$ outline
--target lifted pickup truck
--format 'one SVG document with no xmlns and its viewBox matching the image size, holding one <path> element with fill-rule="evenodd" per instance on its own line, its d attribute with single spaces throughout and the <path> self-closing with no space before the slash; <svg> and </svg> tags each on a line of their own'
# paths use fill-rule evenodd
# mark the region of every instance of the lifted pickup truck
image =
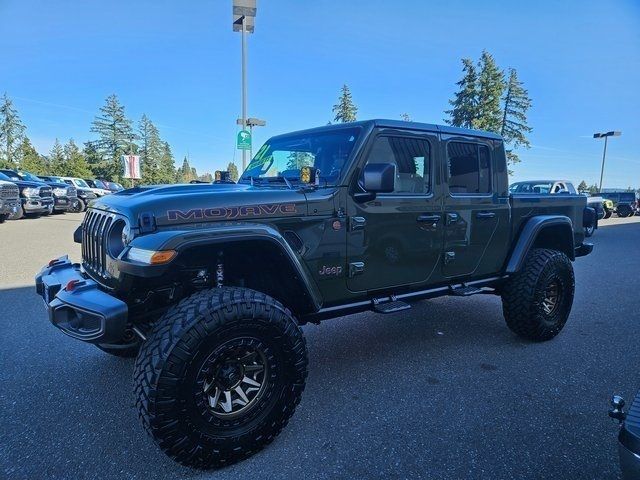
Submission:
<svg viewBox="0 0 640 480">
<path fill-rule="evenodd" d="M 134 376 L 136 403 L 142 424 L 164 452 L 181 463 L 202 468 L 222 466 L 247 457 L 268 444 L 286 425 L 301 397 L 307 375 L 307 351 L 300 324 L 366 310 L 388 313 L 409 309 L 414 301 L 445 295 L 465 297 L 476 294 L 500 294 L 507 326 L 519 336 L 535 341 L 552 340 L 564 326 L 572 307 L 574 288 L 573 260 L 592 251 L 592 245 L 584 242 L 584 225 L 595 220 L 583 196 L 510 195 L 503 139 L 491 133 L 409 122 L 373 120 L 317 128 L 274 137 L 261 147 L 237 184 L 200 184 L 133 188 L 98 199 L 92 204 L 74 238 L 82 244 L 82 264 L 73 264 L 65 257 L 51 260 L 36 277 L 36 291 L 44 298 L 50 321 L 67 335 L 94 344 L 113 355 L 137 355 Z"/>
</svg>

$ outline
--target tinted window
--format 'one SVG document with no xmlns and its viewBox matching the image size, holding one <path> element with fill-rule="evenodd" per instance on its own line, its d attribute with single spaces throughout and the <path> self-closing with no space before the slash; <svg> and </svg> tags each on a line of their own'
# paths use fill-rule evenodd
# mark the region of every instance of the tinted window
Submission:
<svg viewBox="0 0 640 480">
<path fill-rule="evenodd" d="M 448 155 L 449 183 L 449 190 L 452 195 L 483 194 L 491 192 L 490 152 L 487 146 L 477 144 L 458 142 L 450 142 L 447 147 Z"/>
<path fill-rule="evenodd" d="M 429 143 L 425 140 L 411 138 L 382 136 L 376 139 L 366 163 L 390 163 L 396 165 L 396 176 L 393 194 L 422 194 L 430 192 L 430 152 Z"/>
</svg>

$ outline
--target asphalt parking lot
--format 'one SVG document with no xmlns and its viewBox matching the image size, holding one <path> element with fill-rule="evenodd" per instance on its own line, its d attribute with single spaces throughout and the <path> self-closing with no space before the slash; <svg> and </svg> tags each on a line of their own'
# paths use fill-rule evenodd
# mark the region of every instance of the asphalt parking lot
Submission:
<svg viewBox="0 0 640 480">
<path fill-rule="evenodd" d="M 0 226 L 0 477 L 9 479 L 70 478 L 217 478 L 372 478 L 601 479 L 618 478 L 615 425 L 606 415 L 612 392 L 631 398 L 640 387 L 638 338 L 640 259 L 640 218 L 605 220 L 593 238 L 594 254 L 576 261 L 576 297 L 570 320 L 562 333 L 549 343 L 535 344 L 517 339 L 504 325 L 499 298 L 479 295 L 468 299 L 444 298 L 419 303 L 411 311 L 390 315 L 360 314 L 304 327 L 308 340 L 310 368 L 306 391 L 293 419 L 273 444 L 249 460 L 219 471 L 203 472 L 181 467 L 165 457 L 145 434 L 137 420 L 131 388 L 133 361 L 108 356 L 94 347 L 67 338 L 49 324 L 41 300 L 34 294 L 33 275 L 51 258 L 67 253 L 77 261 L 81 250 L 72 241 L 72 233 L 83 217 L 77 213 L 38 219 L 8 222 Z"/>
</svg>

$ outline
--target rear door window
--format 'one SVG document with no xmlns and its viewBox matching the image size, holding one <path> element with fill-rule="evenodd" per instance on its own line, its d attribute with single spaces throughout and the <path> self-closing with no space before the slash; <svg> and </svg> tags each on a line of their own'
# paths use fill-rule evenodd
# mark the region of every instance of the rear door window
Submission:
<svg viewBox="0 0 640 480">
<path fill-rule="evenodd" d="M 491 168 L 490 153 L 487 146 L 473 143 L 461 142 L 449 142 L 447 146 L 449 187 L 450 194 L 454 196 L 467 195 L 474 195 L 491 193 Z"/>
</svg>

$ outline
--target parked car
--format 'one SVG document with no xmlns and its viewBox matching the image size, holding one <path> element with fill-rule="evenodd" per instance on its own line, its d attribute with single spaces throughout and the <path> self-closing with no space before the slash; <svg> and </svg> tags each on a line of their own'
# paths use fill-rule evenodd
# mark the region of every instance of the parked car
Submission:
<svg viewBox="0 0 640 480">
<path fill-rule="evenodd" d="M 20 205 L 20 193 L 17 185 L 8 180 L 8 177 L 0 173 L 0 223 L 4 223 L 5 220 L 17 213 Z"/>
<path fill-rule="evenodd" d="M 26 171 L 16 171 L 17 175 L 24 181 L 43 182 L 51 186 L 54 202 L 53 213 L 63 213 L 71 210 L 72 207 L 77 200 L 77 193 L 76 188 L 60 181 L 50 181 Z"/>
<path fill-rule="evenodd" d="M 120 183 L 109 181 L 101 179 L 97 179 L 101 182 L 102 182 L 111 193 L 116 193 L 125 189 L 124 188 Z"/>
<path fill-rule="evenodd" d="M 578 194 L 572 182 L 565 180 L 536 180 L 534 181 L 528 181 L 516 182 L 510 185 L 509 190 L 511 194 L 520 195 L 532 194 L 537 195 L 541 194 L 556 195 L 578 195 L 585 196 L 587 195 Z M 601 202 L 597 202 L 592 201 L 587 196 L 587 205 L 594 210 L 596 217 L 596 221 L 585 225 L 584 229 L 586 237 L 591 237 L 598 227 L 598 219 L 604 218 L 604 210 Z"/>
<path fill-rule="evenodd" d="M 17 213 L 11 218 L 22 218 L 23 216 L 34 217 L 38 217 L 41 215 L 47 215 L 53 212 L 54 204 L 54 200 L 51 187 L 45 183 L 40 181 L 29 181 L 23 180 L 18 173 L 12 170 L 0 169 L 0 173 L 7 177 L 12 182 L 17 185 L 20 191 L 20 195 L 21 203 Z"/>
<path fill-rule="evenodd" d="M 629 217 L 635 215 L 638 203 L 635 192 L 632 191 L 628 192 L 603 192 L 599 195 L 613 202 L 615 211 L 619 218 Z"/>
<path fill-rule="evenodd" d="M 103 196 L 112 193 L 111 191 L 102 181 L 98 180 L 85 179 L 85 181 L 93 190 L 98 196 Z"/>
<path fill-rule="evenodd" d="M 620 466 L 623 480 L 636 480 L 640 479 L 640 391 L 634 399 L 628 411 L 624 413 L 625 402 L 623 398 L 617 395 L 612 398 L 611 403 L 612 408 L 609 412 L 609 416 L 620 423 L 620 427 L 618 437 L 618 449 Z"/>
<path fill-rule="evenodd" d="M 161 449 L 177 462 L 201 468 L 221 467 L 243 459 L 265 447 L 287 424 L 301 398 L 307 377 L 307 349 L 300 325 L 368 310 L 383 314 L 410 309 L 414 301 L 440 296 L 501 295 L 506 325 L 516 334 L 531 341 L 548 341 L 560 333 L 569 317 L 574 297 L 573 259 L 590 254 L 594 245 L 584 242 L 584 227 L 596 218 L 583 195 L 509 195 L 507 165 L 502 137 L 494 133 L 392 120 L 374 120 L 325 126 L 273 137 L 259 151 L 236 184 L 188 184 L 139 187 L 95 200 L 73 238 L 82 245 L 82 265 L 72 263 L 66 256 L 51 260 L 36 277 L 36 289 L 47 305 L 48 321 L 68 335 L 117 356 L 135 356 L 134 387 L 139 418 Z M 392 262 L 385 251 L 389 232 L 401 243 Z M 302 157 L 311 164 L 291 167 L 291 158 Z"/>
<path fill-rule="evenodd" d="M 103 189 L 91 187 L 85 180 L 77 177 L 61 177 L 65 183 L 76 186 L 78 188 L 90 189 L 98 198 L 107 194 Z"/>
<path fill-rule="evenodd" d="M 577 191 L 571 182 L 564 180 L 538 180 L 534 181 L 525 181 L 512 183 L 509 188 L 510 193 L 525 194 L 525 193 L 544 194 L 555 194 L 562 193 L 577 194 Z"/>
<path fill-rule="evenodd" d="M 602 199 L 604 214 L 604 219 L 607 219 L 611 217 L 615 209 L 614 204 L 611 200 L 604 198 L 600 196 L 599 198 L 603 198 Z"/>
<path fill-rule="evenodd" d="M 76 197 L 72 203 L 69 212 L 81 212 L 85 211 L 87 206 L 91 201 L 96 199 L 97 195 L 89 188 L 75 186 L 74 182 L 70 180 L 66 180 L 62 177 L 58 176 L 40 176 L 38 177 L 48 182 L 55 182 L 64 184 L 76 189 Z"/>
</svg>

